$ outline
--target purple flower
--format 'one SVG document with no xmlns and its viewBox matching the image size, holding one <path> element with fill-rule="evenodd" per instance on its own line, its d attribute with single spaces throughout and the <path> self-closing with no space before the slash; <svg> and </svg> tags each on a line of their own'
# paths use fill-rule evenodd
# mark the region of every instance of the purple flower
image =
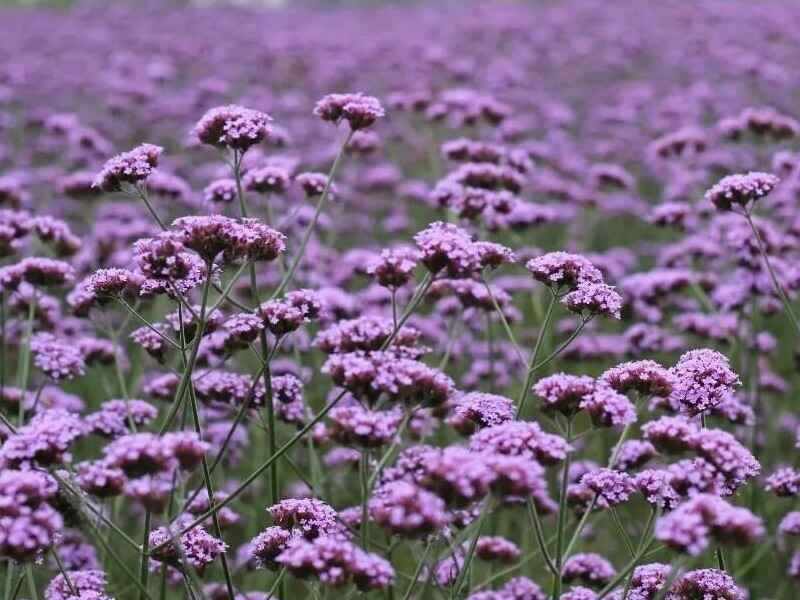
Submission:
<svg viewBox="0 0 800 600">
<path fill-rule="evenodd" d="M 203 197 L 205 201 L 211 204 L 232 204 L 237 197 L 237 190 L 235 180 L 228 178 L 214 180 L 203 189 Z"/>
<path fill-rule="evenodd" d="M 466 231 L 450 223 L 434 222 L 425 229 L 415 235 L 414 239 L 420 252 L 420 260 L 432 274 L 437 274 L 444 269 L 450 277 L 463 277 L 479 271 L 482 265 L 480 251 Z"/>
<path fill-rule="evenodd" d="M 84 375 L 86 366 L 81 349 L 68 341 L 57 337 L 49 333 L 37 333 L 31 338 L 30 349 L 34 356 L 34 364 L 47 375 L 55 380 L 67 380 Z"/>
<path fill-rule="evenodd" d="M 759 462 L 746 447 L 741 444 L 732 434 L 721 430 L 711 429 L 702 429 L 690 438 L 691 447 L 698 455 L 707 461 L 724 477 L 726 485 L 730 490 L 735 490 L 747 480 L 760 474 L 761 466 Z"/>
<path fill-rule="evenodd" d="M 274 165 L 269 164 L 255 169 L 248 170 L 244 177 L 243 182 L 246 189 L 252 191 L 264 194 L 280 194 L 285 192 L 289 185 L 291 176 L 288 170 L 279 165 Z"/>
<path fill-rule="evenodd" d="M 288 530 L 295 531 L 307 539 L 313 539 L 321 535 L 336 536 L 342 536 L 344 530 L 343 526 L 338 520 L 338 516 L 335 510 L 325 502 L 312 498 L 302 498 L 298 499 L 288 498 L 266 509 L 274 520 L 275 524 Z"/>
<path fill-rule="evenodd" d="M 587 282 L 578 284 L 577 288 L 565 295 L 561 302 L 572 312 L 580 314 L 599 315 L 611 317 L 617 319 L 621 319 L 622 298 L 613 287 L 603 283 Z"/>
<path fill-rule="evenodd" d="M 253 558 L 254 558 L 258 567 L 276 570 L 279 566 L 275 559 L 288 547 L 288 543 L 294 536 L 290 531 L 278 526 L 272 526 L 267 528 L 250 541 L 248 545 Z"/>
<path fill-rule="evenodd" d="M 63 529 L 63 521 L 61 516 L 47 501 L 55 497 L 58 485 L 49 475 L 39 472 L 4 469 L 0 474 L 0 555 L 17 561 L 24 562 L 37 559 L 55 543 L 58 535 Z"/>
<path fill-rule="evenodd" d="M 521 552 L 518 546 L 506 538 L 498 536 L 480 536 L 476 543 L 475 552 L 475 556 L 483 560 L 490 561 L 499 561 L 503 563 L 510 564 L 516 561 L 520 557 Z"/>
<path fill-rule="evenodd" d="M 656 455 L 656 451 L 654 446 L 650 442 L 642 440 L 629 440 L 620 445 L 616 460 L 612 466 L 616 469 L 625 471 L 629 471 L 641 467 Z"/>
<path fill-rule="evenodd" d="M 148 424 L 157 417 L 158 411 L 154 406 L 142 400 L 132 399 L 130 400 L 110 400 L 103 403 L 100 410 L 87 416 L 85 421 L 93 433 L 112 438 L 118 437 L 127 433 L 130 426 L 140 426 Z"/>
<path fill-rule="evenodd" d="M 701 569 L 687 572 L 672 586 L 666 596 L 666 600 L 694 600 L 698 598 L 712 598 L 726 600 L 747 600 L 749 594 L 737 585 L 733 578 L 727 572 L 716 569 Z"/>
<path fill-rule="evenodd" d="M 81 463 L 77 465 L 76 481 L 82 490 L 100 498 L 114 497 L 122 493 L 126 482 L 126 477 L 124 473 L 121 469 L 109 466 L 101 461 L 94 461 Z"/>
<path fill-rule="evenodd" d="M 609 469 L 601 468 L 585 474 L 581 479 L 580 483 L 596 494 L 598 499 L 598 505 L 602 507 L 612 507 L 627 502 L 632 494 L 635 490 L 633 478 L 624 472 L 619 472 Z"/>
<path fill-rule="evenodd" d="M 482 453 L 472 452 L 464 448 L 456 446 L 452 446 L 426 456 L 421 484 L 438 495 L 451 507 L 462 508 L 482 499 L 488 492 L 490 487 L 496 479 L 496 474 L 488 463 L 487 456 Z"/>
<path fill-rule="evenodd" d="M 488 452 L 516 456 L 532 457 L 543 464 L 551 465 L 562 461 L 573 448 L 560 436 L 543 431 L 537 423 L 528 421 L 509 421 L 503 424 L 485 428 L 480 430 L 470 437 L 470 449 L 476 452 Z"/>
<path fill-rule="evenodd" d="M 587 259 L 583 256 L 561 252 L 552 252 L 530 260 L 526 263 L 526 267 L 531 273 L 535 279 L 550 287 L 557 288 L 565 287 L 574 288 L 583 283 L 602 283 L 603 279 L 601 272 Z"/>
<path fill-rule="evenodd" d="M 458 396 L 454 401 L 450 414 L 447 418 L 447 423 L 463 434 L 470 435 L 477 429 L 499 425 L 513 419 L 515 415 L 513 401 L 506 397 L 480 392 L 472 392 Z"/>
<path fill-rule="evenodd" d="M 778 184 L 780 180 L 772 174 L 760 172 L 750 172 L 746 174 L 736 174 L 727 176 L 722 179 L 705 193 L 704 198 L 720 210 L 732 210 L 733 205 L 738 205 L 747 210 L 749 204 L 769 194 Z"/>
<path fill-rule="evenodd" d="M 122 184 L 126 183 L 134 185 L 146 180 L 153 172 L 164 149 L 162 147 L 151 144 L 143 144 L 127 152 L 118 155 L 108 160 L 93 181 L 93 186 L 106 191 L 118 191 L 122 188 Z"/>
<path fill-rule="evenodd" d="M 213 108 L 206 112 L 192 130 L 192 134 L 202 143 L 210 145 L 224 147 L 243 152 L 269 137 L 271 130 L 269 123 L 272 119 L 265 113 L 235 105 L 227 105 Z"/>
<path fill-rule="evenodd" d="M 221 540 L 211 535 L 201 526 L 194 527 L 179 537 L 180 551 L 176 546 L 176 538 L 182 526 L 186 524 L 186 518 L 177 520 L 172 532 L 169 527 L 160 527 L 150 532 L 149 543 L 151 548 L 159 548 L 153 552 L 152 558 L 157 561 L 177 566 L 183 563 L 188 564 L 200 573 L 221 554 L 225 552 L 228 546 Z"/>
<path fill-rule="evenodd" d="M 265 325 L 274 335 L 279 336 L 288 334 L 314 319 L 319 315 L 321 308 L 320 300 L 315 293 L 310 290 L 298 290 L 289 293 L 283 298 L 268 301 L 259 307 L 258 314 L 262 319 Z"/>
<path fill-rule="evenodd" d="M 652 443 L 657 450 L 667 453 L 681 453 L 692 448 L 692 437 L 699 431 L 699 427 L 693 422 L 682 416 L 666 416 L 642 425 L 642 432 L 646 439 Z"/>
<path fill-rule="evenodd" d="M 68 452 L 72 443 L 87 433 L 87 428 L 78 416 L 60 409 L 52 409 L 37 413 L 29 422 L 7 438 L 0 448 L 0 463 L 5 468 L 14 468 L 19 467 L 30 468 L 35 465 L 48 466 L 61 463 L 70 457 Z"/>
<path fill-rule="evenodd" d="M 341 320 L 317 334 L 313 344 L 325 353 L 347 353 L 359 350 L 367 352 L 378 350 L 385 344 L 394 329 L 392 320 L 378 316 L 369 315 L 358 318 Z M 417 329 L 403 325 L 399 330 L 389 348 L 393 350 L 400 346 L 406 347 L 415 346 L 421 334 Z"/>
<path fill-rule="evenodd" d="M 791 511 L 784 516 L 779 525 L 778 530 L 779 533 L 784 536 L 800 536 L 800 511 Z"/>
<path fill-rule="evenodd" d="M 618 392 L 625 393 L 632 390 L 643 396 L 670 396 L 674 385 L 674 380 L 671 372 L 651 359 L 622 363 L 610 368 L 601 374 L 599 380 Z"/>
<path fill-rule="evenodd" d="M 388 531 L 392 535 L 399 535 L 413 537 L 421 537 L 438 531 L 448 522 L 444 500 L 410 482 L 399 480 L 384 485 L 378 488 L 369 502 L 369 517 Z"/>
<path fill-rule="evenodd" d="M 582 400 L 579 407 L 587 411 L 595 425 L 599 427 L 619 427 L 634 423 L 637 419 L 635 406 L 627 397 L 601 384 L 589 395 Z"/>
<path fill-rule="evenodd" d="M 383 249 L 378 258 L 367 266 L 367 273 L 373 277 L 380 285 L 392 289 L 396 289 L 408 283 L 417 265 L 418 257 L 417 253 L 412 249 L 403 247 L 388 249 Z"/>
<path fill-rule="evenodd" d="M 386 115 L 379 101 L 373 97 L 357 93 L 355 94 L 328 94 L 318 101 L 314 109 L 314 114 L 323 120 L 337 124 L 342 120 L 346 120 L 354 131 L 367 128 L 374 124 L 377 119 Z"/>
<path fill-rule="evenodd" d="M 314 198 L 322 195 L 328 182 L 328 176 L 322 173 L 310 172 L 299 173 L 294 180 L 300 185 L 307 198 Z M 329 196 L 333 197 L 335 190 L 335 186 L 331 186 L 329 190 Z"/>
<path fill-rule="evenodd" d="M 390 563 L 377 555 L 365 552 L 352 543 L 337 537 L 322 536 L 310 541 L 300 538 L 291 541 L 286 549 L 276 558 L 276 562 L 296 576 L 301 578 L 316 577 L 324 584 L 333 587 L 341 587 L 351 582 L 360 590 L 383 589 L 393 584 L 395 575 Z"/>
<path fill-rule="evenodd" d="M 329 412 L 330 428 L 331 436 L 335 441 L 344 445 L 353 445 L 365 448 L 376 448 L 390 443 L 396 436 L 403 417 L 401 411 L 382 411 L 366 409 L 355 403 L 350 405 L 338 405 Z"/>
<path fill-rule="evenodd" d="M 695 556 L 704 551 L 712 538 L 719 543 L 729 545 L 750 545 L 762 537 L 765 531 L 761 519 L 746 509 L 733 506 L 717 496 L 706 494 L 698 494 L 658 520 L 655 529 L 656 538 L 672 548 Z"/>
<path fill-rule="evenodd" d="M 558 373 L 539 380 L 533 387 L 534 393 L 542 399 L 542 409 L 546 412 L 557 411 L 569 417 L 578 411 L 581 403 L 592 394 L 595 385 L 593 378 L 586 376 L 581 376 Z"/>
<path fill-rule="evenodd" d="M 96 600 L 109 599 L 105 594 L 107 582 L 107 577 L 105 572 L 95 569 L 88 570 L 74 570 L 67 573 L 67 578 L 61 573 L 56 575 L 45 590 L 44 595 L 45 600 L 68 600 L 85 598 Z"/>
<path fill-rule="evenodd" d="M 599 554 L 593 553 L 578 553 L 570 557 L 564 564 L 562 576 L 564 581 L 571 582 L 578 580 L 587 585 L 591 586 L 602 587 L 616 575 L 616 571 L 613 566 L 606 558 Z"/>
<path fill-rule="evenodd" d="M 671 371 L 675 381 L 671 398 L 678 402 L 690 415 L 695 415 L 714 408 L 719 405 L 735 386 L 740 384 L 739 378 L 730 368 L 728 358 L 716 351 L 707 348 L 690 351 L 682 355 Z"/>
<path fill-rule="evenodd" d="M 780 467 L 773 472 L 766 480 L 765 485 L 765 489 L 774 493 L 780 497 L 789 497 L 798 495 L 800 492 L 800 472 L 791 467 Z"/>
</svg>

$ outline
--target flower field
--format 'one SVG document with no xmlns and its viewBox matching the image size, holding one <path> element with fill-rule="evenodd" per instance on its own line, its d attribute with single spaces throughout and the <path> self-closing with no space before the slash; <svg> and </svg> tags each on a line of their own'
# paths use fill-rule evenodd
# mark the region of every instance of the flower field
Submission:
<svg viewBox="0 0 800 600">
<path fill-rule="evenodd" d="M 791 600 L 800 585 L 800 411 L 795 402 L 800 365 L 800 92 L 800 6 L 789 2 L 599 0 L 436 2 L 374 6 L 200 7 L 145 0 L 125 3 L 78 2 L 68 8 L 0 7 L 0 237 L 0 600 L 351 600 Z"/>
</svg>

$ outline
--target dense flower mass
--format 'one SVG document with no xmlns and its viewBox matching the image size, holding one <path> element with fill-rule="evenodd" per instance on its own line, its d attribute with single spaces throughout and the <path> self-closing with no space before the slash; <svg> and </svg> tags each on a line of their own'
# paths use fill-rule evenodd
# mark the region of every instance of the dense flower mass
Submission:
<svg viewBox="0 0 800 600">
<path fill-rule="evenodd" d="M 0 12 L 0 236 L 0 594 L 48 600 L 254 600 L 384 598 L 401 600 L 792 600 L 800 577 L 800 470 L 792 452 L 800 446 L 796 372 L 800 366 L 800 121 L 794 80 L 800 61 L 800 4 L 780 0 L 641 3 L 637 0 L 404 2 L 212 1 L 190 2 L 68 0 L 57 9 L 0 7 Z"/>
</svg>

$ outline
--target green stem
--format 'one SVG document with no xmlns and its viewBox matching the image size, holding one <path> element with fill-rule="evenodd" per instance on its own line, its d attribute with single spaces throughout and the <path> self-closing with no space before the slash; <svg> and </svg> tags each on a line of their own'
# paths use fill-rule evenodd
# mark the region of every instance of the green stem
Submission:
<svg viewBox="0 0 800 600">
<path fill-rule="evenodd" d="M 353 135 L 354 131 L 350 129 L 345 139 L 338 151 L 327 177 L 326 183 L 317 205 L 313 216 L 303 235 L 300 247 L 283 279 L 271 298 L 275 298 L 281 295 L 286 288 L 291 282 L 295 272 L 299 265 L 305 253 L 307 245 L 313 232 L 330 193 L 330 191 L 335 174 L 338 169 L 345 152 L 345 150 Z"/>
<path fill-rule="evenodd" d="M 528 514 L 534 529 L 538 545 L 544 559 L 545 564 L 552 575 L 556 575 L 557 571 L 547 548 L 547 544 L 545 543 L 541 521 L 535 503 L 532 499 L 529 499 L 527 503 L 528 507 Z"/>
<path fill-rule="evenodd" d="M 507 336 L 521 363 L 526 363 L 522 352 L 514 336 L 513 331 L 504 314 L 486 279 L 482 277 L 481 280 L 493 304 L 494 309 L 497 314 Z"/>
<path fill-rule="evenodd" d="M 361 498 L 361 522 L 360 527 L 361 545 L 364 550 L 368 552 L 368 544 L 369 536 L 368 527 L 369 517 L 368 513 L 369 487 L 369 453 L 367 449 L 362 449 L 359 472 L 360 476 Z"/>
<path fill-rule="evenodd" d="M 147 590 L 149 573 L 148 563 L 149 559 L 148 553 L 150 529 L 151 527 L 151 514 L 149 509 L 145 509 L 144 529 L 140 561 L 140 571 L 139 578 L 141 585 L 141 589 Z M 140 600 L 142 600 L 145 596 L 143 590 L 140 594 Z"/>
<path fill-rule="evenodd" d="M 458 598 L 465 581 L 473 559 L 475 554 L 475 550 L 487 517 L 494 508 L 494 502 L 490 497 L 486 502 L 480 513 L 474 535 L 472 537 L 468 550 L 461 568 L 459 569 L 456 581 L 452 589 L 452 593 L 451 597 Z"/>
<path fill-rule="evenodd" d="M 411 581 L 403 596 L 402 600 L 409 600 L 415 588 L 421 573 L 424 567 L 434 542 L 435 538 L 431 537 L 426 545 L 422 556 L 418 562 Z"/>
<path fill-rule="evenodd" d="M 180 536 L 206 521 L 213 514 L 234 501 L 264 472 L 287 451 L 299 441 L 321 421 L 337 404 L 345 396 L 346 392 L 342 391 L 294 435 L 254 471 L 242 481 L 240 485 L 224 499 L 215 504 L 188 524 L 180 532 Z M 169 542 L 165 542 L 152 550 L 158 549 Z"/>
<path fill-rule="evenodd" d="M 32 600 L 39 600 L 39 597 L 34 576 L 33 572 L 33 568 L 30 563 L 25 566 L 29 592 Z"/>
<path fill-rule="evenodd" d="M 167 229 L 166 225 L 161 219 L 150 202 L 146 186 L 142 185 L 143 186 L 136 186 L 136 189 L 140 198 L 144 203 L 149 212 L 154 219 L 162 230 L 162 231 L 166 231 Z"/>
<path fill-rule="evenodd" d="M 33 331 L 33 322 L 35 314 L 35 297 L 29 300 L 25 340 L 20 354 L 18 372 L 18 387 L 23 394 L 27 388 L 30 371 L 30 348 Z M 24 402 L 20 401 L 19 406 L 19 425 L 23 425 L 25 413 Z"/>
<path fill-rule="evenodd" d="M 201 343 L 205 327 L 206 310 L 212 274 L 212 269 L 210 263 L 207 267 L 207 274 L 203 288 L 201 305 L 201 309 L 195 333 L 195 338 L 192 343 L 191 352 L 182 376 L 172 404 L 159 430 L 159 435 L 163 435 L 170 427 L 182 404 L 183 398 L 190 383 L 193 370 L 197 357 Z"/>
<path fill-rule="evenodd" d="M 779 296 L 790 319 L 798 334 L 800 334 L 800 322 L 795 314 L 788 297 L 783 287 L 780 283 L 774 271 L 761 236 L 753 221 L 749 211 L 745 211 L 744 215 L 754 234 L 759 251 L 768 271 L 774 287 Z"/>
<path fill-rule="evenodd" d="M 119 295 L 117 299 L 129 312 L 149 329 L 158 335 L 162 339 L 175 349 L 180 351 L 181 346 L 175 341 L 157 328 L 139 313 L 127 302 Z"/>
<path fill-rule="evenodd" d="M 556 294 L 552 293 L 544 318 L 539 330 L 533 351 L 528 362 L 528 366 L 525 380 L 517 400 L 517 417 L 520 417 L 523 413 L 536 368 L 536 362 L 542 347 L 546 332 L 551 321 L 557 298 Z"/>
<path fill-rule="evenodd" d="M 564 535 L 566 523 L 567 503 L 567 493 L 569 481 L 569 471 L 571 460 L 571 455 L 569 452 L 565 459 L 562 473 L 557 524 L 555 563 L 556 572 L 553 577 L 553 600 L 558 600 L 561 594 L 561 576 L 565 554 L 563 551 Z M 568 417 L 566 428 L 566 439 L 569 444 L 572 440 L 572 419 Z"/>
</svg>

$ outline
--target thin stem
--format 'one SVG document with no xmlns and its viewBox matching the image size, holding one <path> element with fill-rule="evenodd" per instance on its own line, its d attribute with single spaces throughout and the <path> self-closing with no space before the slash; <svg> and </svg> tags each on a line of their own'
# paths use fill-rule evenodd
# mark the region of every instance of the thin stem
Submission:
<svg viewBox="0 0 800 600">
<path fill-rule="evenodd" d="M 25 574 L 23 573 L 17 578 L 17 582 L 14 587 L 13 592 L 7 600 L 17 600 L 20 591 L 25 580 Z M 8 581 L 9 585 L 12 582 Z"/>
<path fill-rule="evenodd" d="M 158 335 L 162 339 L 175 349 L 180 350 L 182 346 L 157 328 L 139 313 L 136 310 L 136 309 L 127 302 L 119 295 L 117 299 L 129 312 L 149 329 Z"/>
<path fill-rule="evenodd" d="M 181 406 L 184 395 L 190 383 L 193 370 L 199 350 L 205 327 L 206 310 L 212 273 L 211 265 L 209 264 L 207 270 L 207 274 L 203 288 L 200 314 L 196 328 L 195 337 L 193 341 L 190 355 L 183 373 L 171 407 L 162 424 L 159 430 L 159 435 L 163 435 L 170 427 Z"/>
<path fill-rule="evenodd" d="M 20 354 L 18 372 L 18 388 L 24 393 L 27 388 L 29 376 L 30 364 L 30 348 L 33 331 L 33 322 L 35 314 L 35 298 L 31 298 L 29 301 L 25 340 Z M 19 425 L 23 425 L 25 413 L 24 402 L 20 401 L 19 406 Z"/>
<path fill-rule="evenodd" d="M 31 596 L 32 600 L 39 600 L 39 597 L 33 572 L 33 567 L 29 562 L 25 568 L 28 585 L 29 592 Z"/>
<path fill-rule="evenodd" d="M 201 462 L 204 481 L 210 505 L 214 505 L 215 499 L 210 470 L 205 454 L 203 454 Z M 235 598 L 235 593 L 225 551 L 220 553 L 220 559 L 228 594 L 230 598 Z M 202 435 L 197 400 L 194 387 L 190 385 L 190 399 L 195 431 L 200 438 Z M 222 530 L 219 521 L 218 514 L 215 512 L 212 516 L 212 520 L 217 538 L 223 540 Z"/>
<path fill-rule="evenodd" d="M 422 556 L 418 562 L 410 583 L 403 596 L 402 600 L 409 600 L 415 588 L 420 575 L 424 567 L 434 542 L 435 538 L 431 537 L 425 546 L 425 549 Z"/>
<path fill-rule="evenodd" d="M 141 582 L 137 576 L 128 567 L 128 566 L 113 549 L 98 530 L 96 526 L 91 520 L 87 520 L 87 526 L 90 534 L 98 543 L 106 554 L 123 572 L 126 576 L 140 591 L 144 598 L 150 600 L 150 596 L 148 590 L 142 586 Z"/>
<path fill-rule="evenodd" d="M 556 575 L 557 573 L 556 569 L 548 550 L 544 538 L 542 524 L 535 503 L 532 499 L 529 499 L 527 503 L 528 507 L 528 514 L 534 529 L 538 545 L 544 559 L 546 565 L 551 574 Z"/>
<path fill-rule="evenodd" d="M 553 578 L 553 600 L 558 600 L 561 594 L 561 575 L 565 554 L 563 551 L 564 535 L 566 523 L 567 501 L 567 493 L 569 481 L 569 471 L 572 454 L 568 453 L 565 459 L 562 473 L 557 524 L 555 563 L 556 572 Z M 572 442 L 572 429 L 573 427 L 572 418 L 567 418 L 566 435 L 567 443 Z M 551 308 L 555 298 L 555 294 L 551 303 Z"/>
<path fill-rule="evenodd" d="M 800 322 L 795 314 L 788 297 L 783 287 L 780 283 L 774 271 L 761 236 L 753 221 L 749 211 L 745 211 L 744 215 L 754 234 L 759 251 L 768 271 L 774 287 L 780 298 L 798 334 L 800 334 Z"/>
<path fill-rule="evenodd" d="M 477 525 L 462 566 L 458 573 L 456 581 L 452 589 L 452 597 L 458 597 L 464 584 L 466 579 L 466 575 L 470 568 L 475 554 L 475 550 L 488 514 L 494 509 L 494 501 L 490 498 L 483 507 L 479 516 Z"/>
<path fill-rule="evenodd" d="M 300 246 L 280 284 L 271 297 L 275 298 L 281 295 L 291 282 L 296 271 L 305 253 L 307 245 L 318 221 L 320 215 L 328 198 L 335 174 L 338 169 L 345 152 L 345 150 L 353 135 L 354 131 L 350 129 L 338 151 L 327 177 L 325 186 L 318 202 L 316 206 L 314 214 L 303 235 Z"/>
<path fill-rule="evenodd" d="M 658 508 L 653 508 L 650 513 L 638 545 L 636 552 L 631 560 L 601 591 L 598 596 L 598 600 L 604 597 L 615 589 L 629 574 L 633 572 L 646 553 L 650 544 L 652 527 L 660 511 Z M 628 578 L 625 589 L 623 593 L 623 599 L 627 596 L 632 578 Z"/>
<path fill-rule="evenodd" d="M 338 403 L 345 395 L 347 391 L 342 391 L 294 435 L 252 473 L 242 481 L 240 485 L 223 500 L 222 499 L 183 528 L 180 533 L 180 536 L 201 524 L 212 515 L 231 503 L 235 500 L 265 471 L 287 451 L 299 441 L 325 417 Z M 165 542 L 151 550 L 152 552 L 169 543 Z"/>
<path fill-rule="evenodd" d="M 159 226 L 164 232 L 168 229 L 165 224 L 161 219 L 150 202 L 146 186 L 142 185 L 141 187 L 137 185 L 135 188 L 140 198 L 144 203 L 149 212 Z"/>
<path fill-rule="evenodd" d="M 533 366 L 533 371 L 535 372 L 548 364 L 553 360 L 570 345 L 572 341 L 577 338 L 591 318 L 591 317 L 582 319 L 578 326 L 570 335 L 567 339 L 563 342 L 552 352 L 540 362 Z"/>
<path fill-rule="evenodd" d="M 495 393 L 495 372 L 494 349 L 494 345 L 491 316 L 491 312 L 486 312 L 486 331 L 489 372 L 489 388 L 491 393 Z"/>
<path fill-rule="evenodd" d="M 5 577 L 4 596 L 4 600 L 10 600 L 12 589 L 12 583 L 14 578 L 14 574 L 16 563 L 11 559 L 6 559 L 6 572 Z"/>
<path fill-rule="evenodd" d="M 543 343 L 546 331 L 552 318 L 557 298 L 556 294 L 552 293 L 543 321 L 540 327 L 534 349 L 528 362 L 528 367 L 525 380 L 517 400 L 517 417 L 521 416 L 524 410 L 527 399 L 536 369 L 535 365 Z"/>
<path fill-rule="evenodd" d="M 70 590 L 73 595 L 79 596 L 78 590 L 75 587 L 71 579 L 66 571 L 58 554 L 56 550 L 51 548 L 50 552 L 56 563 L 59 571 Z"/>
<path fill-rule="evenodd" d="M 364 550 L 368 550 L 368 538 L 369 540 L 368 523 L 369 519 L 368 512 L 368 503 L 370 490 L 369 487 L 369 453 L 367 449 L 362 449 L 359 472 L 360 476 L 361 498 L 361 522 L 360 527 L 361 545 Z"/>
<path fill-rule="evenodd" d="M 139 578 L 142 590 L 147 590 L 149 573 L 148 565 L 149 559 L 148 555 L 149 539 L 151 523 L 151 513 L 149 509 L 145 509 L 144 528 L 140 562 L 140 571 Z M 140 600 L 142 600 L 145 596 L 143 591 L 140 594 Z"/>
<path fill-rule="evenodd" d="M 396 329 L 397 327 L 397 321 L 398 317 L 397 312 L 397 289 L 393 287 L 391 291 L 391 305 L 393 321 L 393 328 Z"/>
<path fill-rule="evenodd" d="M 274 454 L 277 449 L 277 434 L 271 376 L 269 365 L 269 350 L 266 331 L 262 330 L 258 336 L 265 367 L 262 372 L 265 390 L 268 419 L 268 444 L 270 455 Z M 234 176 L 236 181 L 238 198 L 242 217 L 248 217 L 248 211 L 247 204 L 242 187 L 241 163 L 244 152 L 235 152 L 234 157 Z M 274 462 L 269 469 L 270 483 L 270 498 L 271 504 L 277 503 L 279 498 L 278 475 L 277 471 L 278 463 Z M 252 261 L 249 266 L 251 296 L 258 307 L 260 304 L 255 266 Z"/>
<path fill-rule="evenodd" d="M 221 290 L 219 298 L 215 302 L 209 310 L 209 314 L 217 310 L 222 303 L 230 299 L 230 295 L 236 282 L 244 270 L 250 266 L 253 266 L 251 262 L 247 261 L 242 264 L 232 277 L 224 289 Z M 244 307 L 249 312 L 253 311 L 245 307 Z"/>
<path fill-rule="evenodd" d="M 493 304 L 495 310 L 503 327 L 505 332 L 521 363 L 526 363 L 522 352 L 514 336 L 513 331 L 504 314 L 486 279 L 482 277 L 481 280 Z"/>
<path fill-rule="evenodd" d="M 575 529 L 571 538 L 563 554 L 562 566 L 570 556 L 577 542 L 597 503 L 597 497 L 595 494 L 587 510 L 583 514 Z"/>
<path fill-rule="evenodd" d="M 274 596 L 275 592 L 280 585 L 283 580 L 286 573 L 286 569 L 284 566 L 279 572 L 268 593 L 266 600 L 271 600 Z"/>
<path fill-rule="evenodd" d="M 394 328 L 392 333 L 381 345 L 380 350 L 384 350 L 390 346 L 401 329 L 424 297 L 433 282 L 433 276 L 429 271 L 417 287 L 414 294 L 402 314 L 397 324 Z"/>
<path fill-rule="evenodd" d="M 377 479 L 390 459 L 393 453 L 400 444 L 402 440 L 402 437 L 413 414 L 414 410 L 408 410 L 397 431 L 394 442 L 392 444 L 381 457 L 374 472 L 370 476 L 368 482 L 368 491 L 371 492 Z"/>
<path fill-rule="evenodd" d="M 628 552 L 633 559 L 636 555 L 636 551 L 633 546 L 632 540 L 630 538 L 621 521 L 617 509 L 611 506 L 610 511 L 613 522 L 618 531 L 621 538 L 622 538 Z"/>
</svg>

